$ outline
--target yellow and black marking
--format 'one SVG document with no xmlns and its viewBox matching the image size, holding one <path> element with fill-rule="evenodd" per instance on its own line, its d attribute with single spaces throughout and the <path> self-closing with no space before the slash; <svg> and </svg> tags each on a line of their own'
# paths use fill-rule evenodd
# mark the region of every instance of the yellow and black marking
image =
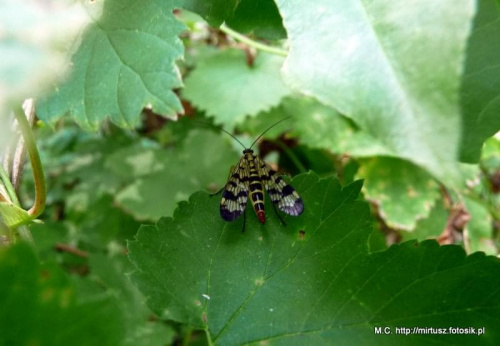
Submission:
<svg viewBox="0 0 500 346">
<path fill-rule="evenodd" d="M 255 212 L 260 222 L 265 224 L 264 186 L 271 200 L 280 210 L 289 215 L 296 216 L 300 215 L 304 209 L 302 200 L 297 192 L 279 176 L 276 173 L 273 169 L 261 159 L 254 154 L 251 148 L 257 141 L 267 130 L 257 138 L 250 148 L 245 148 L 243 155 L 238 164 L 231 170 L 229 179 L 223 190 L 220 206 L 220 213 L 222 218 L 227 221 L 233 221 L 240 217 L 245 211 L 249 195 Z M 278 122 L 268 129 L 278 124 Z"/>
</svg>

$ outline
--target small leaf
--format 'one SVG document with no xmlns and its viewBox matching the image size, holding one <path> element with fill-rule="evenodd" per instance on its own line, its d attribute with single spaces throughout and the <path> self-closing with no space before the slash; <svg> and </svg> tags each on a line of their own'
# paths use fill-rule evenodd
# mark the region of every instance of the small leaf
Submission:
<svg viewBox="0 0 500 346">
<path fill-rule="evenodd" d="M 173 117 L 183 110 L 180 102 L 171 89 L 180 87 L 181 83 L 175 61 L 183 55 L 183 47 L 178 35 L 183 29 L 183 25 L 174 18 L 172 11 L 177 4 L 178 0 L 162 1 L 158 0 L 139 3 L 131 0 L 109 0 L 104 2 L 101 16 L 96 15 L 97 8 L 102 2 L 90 2 L 85 5 L 94 22 L 83 34 L 80 45 L 72 57 L 73 69 L 65 82 L 55 88 L 54 92 L 39 102 L 37 112 L 42 120 L 53 123 L 68 112 L 82 127 L 96 129 L 103 120 L 109 116 L 113 122 L 123 127 L 131 127 L 138 122 L 142 109 L 148 105 L 158 114 Z"/>
<path fill-rule="evenodd" d="M 464 200 L 467 211 L 470 215 L 470 219 L 466 225 L 464 232 L 464 242 L 466 242 L 468 247 L 468 251 L 472 252 L 481 251 L 491 255 L 497 255 L 497 248 L 492 240 L 493 234 L 493 220 L 487 208 L 482 204 L 464 196 Z"/>
<path fill-rule="evenodd" d="M 365 197 L 373 202 L 378 206 L 380 215 L 390 227 L 409 231 L 415 228 L 417 220 L 428 216 L 436 200 L 439 196 L 439 189 L 438 185 L 428 173 L 408 162 L 396 159 L 384 158 L 375 158 L 363 164 L 358 172 L 358 176 L 365 178 L 367 183 L 364 186 Z"/>
<path fill-rule="evenodd" d="M 320 179 L 313 173 L 297 176 L 292 182 L 305 204 L 305 212 L 297 218 L 286 217 L 287 227 L 283 227 L 270 210 L 267 222 L 263 225 L 248 211 L 245 232 L 241 232 L 241 220 L 226 224 L 219 216 L 219 200 L 201 192 L 193 194 L 189 201 L 181 203 L 172 218 L 162 218 L 156 226 L 143 226 L 129 246 L 129 258 L 137 269 L 130 278 L 148 298 L 148 305 L 160 316 L 207 330 L 212 342 L 218 345 L 253 344 L 269 343 L 282 345 L 329 344 L 384 345 L 389 342 L 400 344 L 481 342 L 485 344 L 500 342 L 500 333 L 497 329 L 500 298 L 497 293 L 500 282 L 500 260 L 480 254 L 467 257 L 459 246 L 439 247 L 435 241 L 407 242 L 373 254 L 367 254 L 367 243 L 372 227 L 368 204 L 357 200 L 361 182 L 356 182 L 342 189 L 335 178 Z M 485 327 L 486 335 L 397 335 L 394 327 L 424 327 L 438 328 L 461 327 Z M 390 326 L 394 333 L 390 336 L 375 335 L 375 327 Z"/>
<path fill-rule="evenodd" d="M 281 39 L 286 38 L 286 30 L 283 28 L 282 19 L 277 8 L 276 3 L 272 0 L 241 0 L 236 8 L 232 17 L 227 18 L 225 22 L 233 29 L 243 33 L 248 33 L 253 32 L 260 37 L 270 39 Z"/>
<path fill-rule="evenodd" d="M 481 166 L 485 168 L 493 174 L 500 166 L 500 135 L 498 138 L 494 136 L 489 139 L 485 141 L 481 155 Z"/>
<path fill-rule="evenodd" d="M 254 31 L 257 36 L 270 39 L 280 39 L 286 37 L 286 32 L 283 27 L 282 20 L 275 3 L 273 0 L 229 0 L 225 1 L 211 0 L 183 0 L 183 8 L 197 13 L 207 20 L 212 26 L 217 27 L 221 25 L 224 21 L 235 30 L 245 33 L 249 33 Z"/>
<path fill-rule="evenodd" d="M 248 66 L 245 59 L 245 54 L 242 50 L 227 49 L 211 56 L 201 63 L 185 80 L 185 88 L 181 94 L 198 108 L 207 112 L 207 115 L 215 117 L 217 122 L 223 124 L 226 129 L 230 130 L 234 128 L 235 124 L 242 121 L 245 116 L 259 113 L 279 104 L 282 98 L 290 93 L 289 89 L 283 84 L 280 73 L 280 68 L 283 62 L 283 58 L 264 53 L 259 54 L 255 59 L 253 66 Z"/>
<path fill-rule="evenodd" d="M 277 4 L 289 36 L 290 50 L 283 68 L 284 78 L 289 86 L 315 98 L 353 119 L 359 126 L 397 156 L 408 160 L 424 168 L 437 177 L 449 183 L 457 183 L 456 160 L 460 136 L 459 90 L 460 76 L 471 19 L 474 14 L 474 0 L 465 0 L 458 6 L 451 0 L 439 2 L 429 0 L 395 5 L 387 1 L 372 2 L 319 0 L 314 2 L 278 0 Z"/>
<path fill-rule="evenodd" d="M 0 202 L 0 218 L 9 228 L 18 226 L 26 223 L 32 220 L 32 218 L 27 211 L 10 203 L 4 202 Z"/>
</svg>

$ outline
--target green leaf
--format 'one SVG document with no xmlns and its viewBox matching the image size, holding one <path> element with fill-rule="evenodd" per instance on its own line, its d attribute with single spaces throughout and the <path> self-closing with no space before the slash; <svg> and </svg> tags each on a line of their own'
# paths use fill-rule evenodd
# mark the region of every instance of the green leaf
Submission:
<svg viewBox="0 0 500 346">
<path fill-rule="evenodd" d="M 487 208 L 482 204 L 469 198 L 464 197 L 465 206 L 467 211 L 470 215 L 470 219 L 465 228 L 464 233 L 464 241 L 468 246 L 468 252 L 482 251 L 489 255 L 497 255 L 497 250 L 493 241 L 492 242 L 493 230 L 493 220 Z"/>
<path fill-rule="evenodd" d="M 289 115 L 284 109 L 283 105 L 287 100 L 289 98 L 284 98 L 281 103 L 281 104 L 266 111 L 260 112 L 256 117 L 248 117 L 242 122 L 237 125 L 236 130 L 237 133 L 244 133 L 249 134 L 252 138 L 256 138 L 268 130 L 261 138 L 274 140 L 275 139 L 285 132 L 296 129 L 295 123 L 297 117 L 293 117 L 285 121 L 278 126 L 269 129 L 269 127 L 274 124 L 285 118 Z"/>
<path fill-rule="evenodd" d="M 361 165 L 358 176 L 366 179 L 364 187 L 365 197 L 377 205 L 380 214 L 388 225 L 392 228 L 406 230 L 410 231 L 415 228 L 417 220 L 428 216 L 431 210 L 440 194 L 438 185 L 428 173 L 408 162 L 396 159 L 386 158 L 375 158 Z"/>
<path fill-rule="evenodd" d="M 405 241 L 408 240 L 417 239 L 420 241 L 431 238 L 435 238 L 441 235 L 445 229 L 450 213 L 445 207 L 443 199 L 439 198 L 435 203 L 433 207 L 430 212 L 428 217 L 417 220 L 415 228 L 410 232 L 401 232 L 402 239 Z"/>
<path fill-rule="evenodd" d="M 27 211 L 10 203 L 4 202 L 0 202 L 0 219 L 9 227 L 16 227 L 20 225 L 28 222 L 32 220 L 32 218 L 27 212 Z"/>
<path fill-rule="evenodd" d="M 500 92 L 500 80 L 498 76 L 500 72 L 500 4 L 497 0 L 480 0 L 478 4 L 478 10 L 474 22 L 474 27 L 469 39 L 464 74 L 462 78 L 461 94 L 462 118 L 462 139 L 460 149 L 460 159 L 465 162 L 474 163 L 479 161 L 482 145 L 485 140 L 500 130 Z"/>
<path fill-rule="evenodd" d="M 109 296 L 102 295 L 90 301 L 80 301 L 75 295 L 75 290 L 66 277 L 57 267 L 49 265 L 40 266 L 35 256 L 29 246 L 25 244 L 18 244 L 7 249 L 0 248 L 0 317 L 0 345 L 97 345 L 118 345 L 122 339 L 123 331 L 119 312 Z"/>
<path fill-rule="evenodd" d="M 493 137 L 485 141 L 481 155 L 481 166 L 485 168 L 492 173 L 500 167 L 500 136 L 498 137 Z"/>
<path fill-rule="evenodd" d="M 79 129 L 67 129 L 49 137 L 40 143 L 41 156 L 46 174 L 49 178 L 48 203 L 64 200 L 66 211 L 85 212 L 99 201 L 104 194 L 115 194 L 123 184 L 123 180 L 105 165 L 108 156 L 130 144 L 134 137 L 126 135 L 120 132 L 107 136 L 91 133 L 86 133 Z M 140 147 L 144 144 L 140 140 L 136 145 Z"/>
<path fill-rule="evenodd" d="M 37 112 L 42 120 L 53 123 L 68 112 L 82 127 L 96 129 L 103 120 L 109 116 L 113 122 L 123 127 L 131 127 L 136 124 L 144 107 L 151 107 L 155 113 L 171 117 L 182 111 L 181 103 L 171 89 L 180 87 L 181 83 L 175 61 L 183 56 L 183 47 L 178 35 L 185 27 L 173 17 L 172 11 L 178 4 L 177 0 L 164 1 L 158 0 L 139 3 L 131 0 L 109 0 L 104 2 L 101 17 L 96 14 L 100 2 L 91 2 L 84 5 L 92 18 L 93 23 L 83 34 L 80 45 L 72 57 L 73 68 L 67 80 L 62 84 L 57 86 L 52 94 L 39 102 Z"/>
<path fill-rule="evenodd" d="M 191 193 L 203 188 L 215 191 L 225 183 L 230 167 L 237 164 L 239 156 L 227 145 L 227 139 L 208 130 L 193 130 L 176 150 L 151 150 L 137 149 L 120 151 L 108 159 L 106 166 L 117 174 L 122 171 L 132 175 L 134 179 L 116 195 L 116 201 L 123 208 L 127 210 L 138 219 L 155 220 L 162 216 L 171 215 L 178 202 L 187 199 Z"/>
<path fill-rule="evenodd" d="M 206 111 L 207 115 L 215 117 L 217 122 L 222 123 L 226 129 L 230 130 L 234 128 L 235 124 L 242 121 L 245 116 L 259 113 L 279 104 L 282 98 L 290 93 L 289 89 L 283 84 L 280 73 L 280 69 L 284 58 L 264 53 L 259 54 L 255 59 L 253 66 L 247 65 L 244 52 L 236 49 L 227 49 L 211 56 L 202 62 L 198 66 L 185 80 L 185 88 L 181 94 L 199 109 Z"/>
<path fill-rule="evenodd" d="M 171 344 L 174 333 L 172 327 L 163 323 L 163 321 L 151 321 L 151 312 L 144 303 L 145 299 L 124 273 L 132 271 L 131 264 L 122 253 L 116 256 L 107 256 L 99 254 L 93 254 L 89 256 L 89 262 L 91 273 L 91 280 L 95 281 L 101 289 L 103 288 L 115 297 L 123 317 L 126 333 L 124 345 L 159 345 Z"/>
<path fill-rule="evenodd" d="M 479 254 L 467 257 L 459 246 L 439 247 L 435 241 L 411 242 L 393 246 L 386 251 L 367 254 L 367 243 L 371 228 L 370 212 L 367 203 L 357 200 L 361 185 L 360 180 L 342 189 L 335 178 L 319 179 L 313 172 L 296 177 L 292 183 L 305 202 L 305 213 L 298 218 L 286 217 L 286 228 L 270 211 L 266 224 L 260 224 L 255 216 L 248 213 L 245 233 L 240 232 L 242 220 L 227 224 L 219 217 L 219 202 L 202 192 L 195 193 L 188 202 L 182 202 L 172 218 L 162 218 L 156 226 L 142 226 L 135 240 L 129 243 L 129 258 L 137 269 L 132 275 L 132 280 L 148 298 L 148 305 L 160 316 L 206 330 L 214 343 L 222 345 L 270 343 L 276 345 L 350 344 L 367 345 L 441 343 L 460 344 L 475 343 L 490 344 L 500 341 L 497 318 L 499 311 L 500 260 Z M 480 337 L 463 335 L 396 335 L 395 327 L 411 328 L 415 326 L 440 328 L 459 327 L 486 327 L 486 334 Z M 374 335 L 374 327 L 392 326 L 393 336 Z"/>
<path fill-rule="evenodd" d="M 213 26 L 219 26 L 226 18 L 230 16 L 232 12 L 237 7 L 239 0 L 228 0 L 224 1 L 214 0 L 183 0 L 182 7 L 188 10 L 196 13 L 203 17 L 206 20 Z"/>
<path fill-rule="evenodd" d="M 232 16 L 226 19 L 226 23 L 234 30 L 244 33 L 254 32 L 257 36 L 269 39 L 281 39 L 286 38 L 286 32 L 283 26 L 282 20 L 275 2 L 272 0 L 240 0 Z"/>
<path fill-rule="evenodd" d="M 355 157 L 362 157 L 378 155 L 390 155 L 391 151 L 385 147 L 382 143 L 365 131 L 359 129 L 349 120 L 330 107 L 325 106 L 313 99 L 286 98 L 283 103 L 283 108 L 287 114 L 292 115 L 295 122 L 294 128 L 301 139 L 301 143 L 312 148 L 318 148 L 325 149 L 338 154 L 348 154 Z"/>
<path fill-rule="evenodd" d="M 471 19 L 474 14 L 474 0 L 464 0 L 459 7 L 452 0 L 437 2 L 430 0 L 395 5 L 388 1 L 369 2 L 320 0 L 315 2 L 278 0 L 277 4 L 288 33 L 290 48 L 283 70 L 285 80 L 289 86 L 314 97 L 354 120 L 362 128 L 396 156 L 409 160 L 426 169 L 435 176 L 450 183 L 457 181 L 456 160 L 460 135 L 460 120 L 458 92 L 461 72 Z"/>
<path fill-rule="evenodd" d="M 119 208 L 115 204 L 112 196 L 105 195 L 88 206 L 85 210 L 68 213 L 67 217 L 72 219 L 79 231 L 76 234 L 79 240 L 85 243 L 84 248 L 100 249 L 105 250 L 111 242 L 117 243 L 123 247 L 126 239 L 131 239 L 135 233 L 139 224 L 135 221 L 131 215 L 125 213 Z"/>
<path fill-rule="evenodd" d="M 272 124 L 289 116 L 290 119 L 267 132 L 263 138 L 274 139 L 283 133 L 290 131 L 291 136 L 300 138 L 300 144 L 315 149 L 324 149 L 336 154 L 346 154 L 353 157 L 363 157 L 379 155 L 391 155 L 390 151 L 368 133 L 360 129 L 349 119 L 343 116 L 330 107 L 324 105 L 312 98 L 285 97 L 279 106 L 272 108 L 268 111 L 261 112 L 255 117 L 246 118 L 237 128 L 242 131 L 246 131 L 256 137 L 265 131 Z"/>
<path fill-rule="evenodd" d="M 183 8 L 197 13 L 207 20 L 212 26 L 217 27 L 221 25 L 224 21 L 235 30 L 245 33 L 249 33 L 254 31 L 257 36 L 270 39 L 280 39 L 286 37 L 286 32 L 283 27 L 282 20 L 275 3 L 273 0 L 232 0 L 228 1 L 210 0 L 183 0 Z"/>
</svg>

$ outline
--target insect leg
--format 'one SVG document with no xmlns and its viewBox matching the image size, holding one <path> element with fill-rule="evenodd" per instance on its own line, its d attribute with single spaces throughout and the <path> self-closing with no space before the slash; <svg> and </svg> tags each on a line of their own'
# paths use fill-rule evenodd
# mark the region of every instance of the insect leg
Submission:
<svg viewBox="0 0 500 346">
<path fill-rule="evenodd" d="M 274 203 L 272 203 L 272 206 L 275 213 L 276 214 L 283 225 L 286 226 L 286 224 L 282 218 L 279 214 L 276 208 Z"/>
<path fill-rule="evenodd" d="M 243 215 L 243 220 L 242 233 L 244 233 L 245 229 L 246 217 L 246 207 Z"/>
</svg>

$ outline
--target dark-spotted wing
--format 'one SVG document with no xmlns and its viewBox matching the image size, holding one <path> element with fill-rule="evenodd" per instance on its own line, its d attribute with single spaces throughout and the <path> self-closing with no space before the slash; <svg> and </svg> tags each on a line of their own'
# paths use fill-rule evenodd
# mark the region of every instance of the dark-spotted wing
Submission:
<svg viewBox="0 0 500 346">
<path fill-rule="evenodd" d="M 256 166 L 258 167 L 259 173 L 271 200 L 280 210 L 287 214 L 294 216 L 300 215 L 304 209 L 303 202 L 299 195 L 282 177 L 278 176 L 274 170 L 262 160 L 256 156 Z"/>
<path fill-rule="evenodd" d="M 220 206 L 220 214 L 223 219 L 227 221 L 233 221 L 240 217 L 245 210 L 248 199 L 248 182 L 249 172 L 248 163 L 244 157 L 238 162 L 238 165 L 233 170 L 223 191 Z"/>
</svg>

